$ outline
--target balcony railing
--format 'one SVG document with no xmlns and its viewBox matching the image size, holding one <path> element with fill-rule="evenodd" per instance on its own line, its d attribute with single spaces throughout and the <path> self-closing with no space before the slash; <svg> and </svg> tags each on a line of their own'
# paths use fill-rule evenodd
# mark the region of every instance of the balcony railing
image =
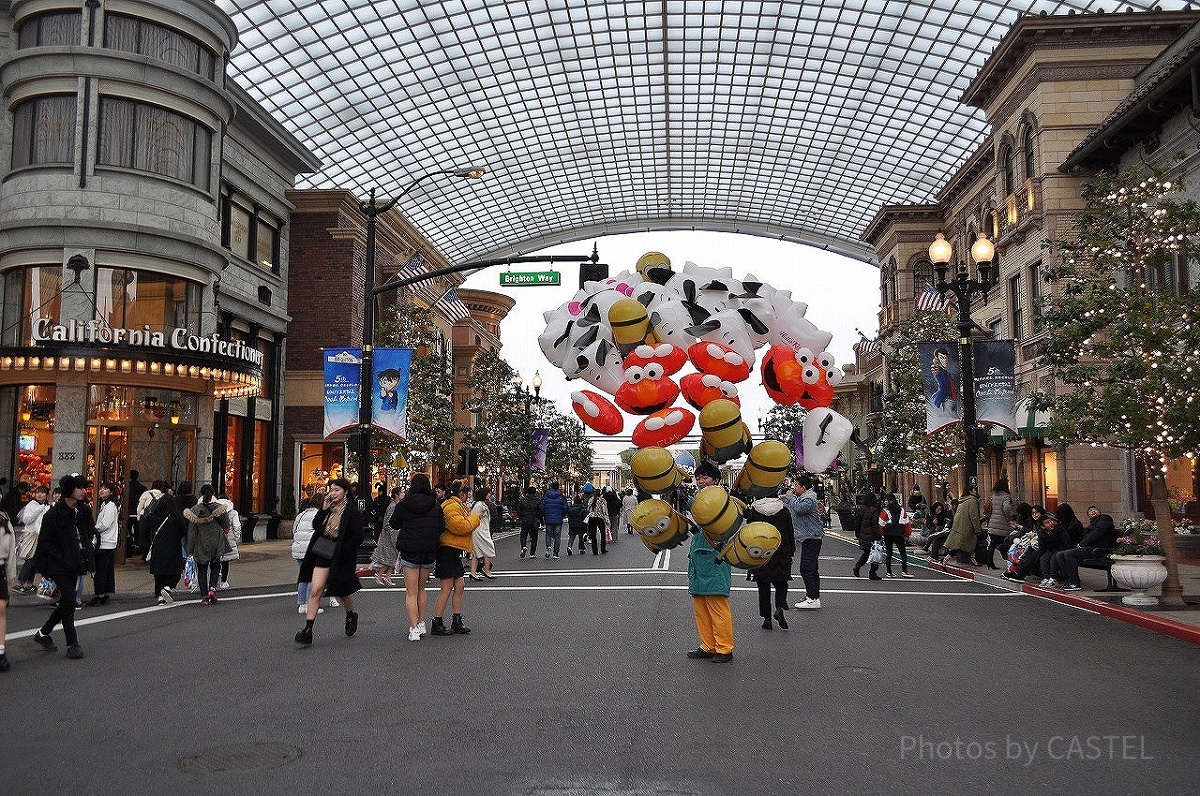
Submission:
<svg viewBox="0 0 1200 796">
<path fill-rule="evenodd" d="M 1020 189 L 1006 197 L 1002 206 L 992 211 L 992 236 L 994 240 L 1000 241 L 1007 235 L 1025 226 L 1030 219 L 1040 214 L 1042 205 L 1038 183 L 1031 179 L 1026 179 Z"/>
</svg>

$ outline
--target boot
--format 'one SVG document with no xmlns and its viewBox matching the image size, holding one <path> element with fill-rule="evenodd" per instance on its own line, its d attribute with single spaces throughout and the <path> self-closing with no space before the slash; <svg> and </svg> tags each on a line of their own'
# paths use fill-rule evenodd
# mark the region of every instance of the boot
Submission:
<svg viewBox="0 0 1200 796">
<path fill-rule="evenodd" d="M 433 617 L 430 633 L 433 635 L 438 636 L 447 636 L 452 635 L 452 631 L 450 629 L 446 628 L 441 617 Z"/>
<path fill-rule="evenodd" d="M 454 614 L 452 619 L 451 632 L 459 634 L 466 634 L 470 633 L 470 630 L 464 626 L 462 619 L 461 614 Z"/>
<path fill-rule="evenodd" d="M 768 617 L 764 617 L 762 625 L 763 629 L 773 629 L 772 620 L 770 616 L 766 616 Z"/>
<path fill-rule="evenodd" d="M 882 580 L 878 573 L 878 565 L 871 565 L 869 571 L 869 580 Z"/>
</svg>

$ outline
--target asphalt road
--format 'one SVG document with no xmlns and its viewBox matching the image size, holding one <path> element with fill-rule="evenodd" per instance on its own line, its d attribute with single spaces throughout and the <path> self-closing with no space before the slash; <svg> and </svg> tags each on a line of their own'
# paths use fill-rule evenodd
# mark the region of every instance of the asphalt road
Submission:
<svg viewBox="0 0 1200 796">
<path fill-rule="evenodd" d="M 101 616 L 89 611 L 79 629 L 86 659 L 67 661 L 60 632 L 58 654 L 43 653 L 27 636 L 48 610 L 40 605 L 13 606 L 6 647 L 14 669 L 0 678 L 5 723 L 0 792 L 96 794 L 291 794 L 325 792 L 669 796 L 749 793 L 954 794 L 977 792 L 1078 794 L 1195 792 L 1200 661 L 1197 647 L 1068 607 L 915 568 L 917 579 L 875 582 L 849 577 L 854 548 L 831 539 L 824 545 L 822 610 L 789 612 L 789 631 L 761 629 L 754 586 L 734 573 L 735 659 L 724 665 L 684 658 L 698 643 L 686 583 L 685 549 L 658 560 L 628 535 L 605 556 L 518 560 L 516 539 L 500 540 L 496 582 L 469 583 L 465 613 L 471 635 L 407 642 L 401 589 L 366 588 L 359 596 L 360 631 L 346 639 L 339 610 L 318 618 L 313 648 L 297 648 L 295 594 L 283 588 L 232 595 L 211 608 L 185 601 L 166 608 L 117 607 Z"/>
</svg>

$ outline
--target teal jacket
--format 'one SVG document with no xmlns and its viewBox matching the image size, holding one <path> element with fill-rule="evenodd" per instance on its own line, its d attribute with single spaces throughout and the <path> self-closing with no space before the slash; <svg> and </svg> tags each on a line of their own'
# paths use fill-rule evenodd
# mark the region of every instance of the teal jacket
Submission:
<svg viewBox="0 0 1200 796">
<path fill-rule="evenodd" d="M 717 559 L 717 552 L 708 542 L 702 533 L 695 533 L 692 538 L 688 556 L 688 575 L 689 593 L 694 596 L 709 595 L 718 595 L 729 596 L 731 588 L 731 568 L 729 564 Z"/>
</svg>

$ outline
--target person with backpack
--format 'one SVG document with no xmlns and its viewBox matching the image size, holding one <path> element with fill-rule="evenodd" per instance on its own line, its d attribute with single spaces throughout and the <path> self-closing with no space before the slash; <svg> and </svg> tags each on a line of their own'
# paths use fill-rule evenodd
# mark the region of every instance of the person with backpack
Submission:
<svg viewBox="0 0 1200 796">
<path fill-rule="evenodd" d="M 525 558 L 527 554 L 532 556 L 536 553 L 538 536 L 541 519 L 540 503 L 534 487 L 526 486 L 517 507 L 517 513 L 521 528 L 520 532 L 521 558 Z"/>
<path fill-rule="evenodd" d="M 567 509 L 567 517 L 569 532 L 567 543 L 567 554 L 572 555 L 573 542 L 578 538 L 579 546 L 579 554 L 584 556 L 587 533 L 587 519 L 588 513 L 587 508 L 584 504 L 582 495 L 576 495 L 573 502 Z"/>
<path fill-rule="evenodd" d="M 446 529 L 441 503 L 436 496 L 428 477 L 421 472 L 412 477 L 408 491 L 397 503 L 389 519 L 389 523 L 396 533 L 399 563 L 404 581 L 406 611 L 409 621 L 408 641 L 417 643 L 427 632 L 425 617 L 427 604 L 425 584 L 435 565 L 442 536 Z"/>
<path fill-rule="evenodd" d="M 588 512 L 587 523 L 592 555 L 597 555 L 597 546 L 599 542 L 600 553 L 607 554 L 607 528 L 609 516 L 607 503 L 602 493 L 598 491 L 592 491 L 587 502 Z"/>
<path fill-rule="evenodd" d="M 607 525 L 609 533 L 609 542 L 614 544 L 619 541 L 620 527 L 619 523 L 621 514 L 622 505 L 621 498 L 611 486 L 605 486 L 602 491 L 603 496 L 608 510 L 608 518 Z"/>
<path fill-rule="evenodd" d="M 194 506 L 184 510 L 183 514 L 188 523 L 187 552 L 196 563 L 200 594 L 204 595 L 200 605 L 207 606 L 218 603 L 216 591 L 219 582 L 221 558 L 228 550 L 226 532 L 230 523 L 225 507 L 214 498 L 214 490 L 211 484 L 204 484 L 200 490 L 200 497 Z"/>
</svg>

